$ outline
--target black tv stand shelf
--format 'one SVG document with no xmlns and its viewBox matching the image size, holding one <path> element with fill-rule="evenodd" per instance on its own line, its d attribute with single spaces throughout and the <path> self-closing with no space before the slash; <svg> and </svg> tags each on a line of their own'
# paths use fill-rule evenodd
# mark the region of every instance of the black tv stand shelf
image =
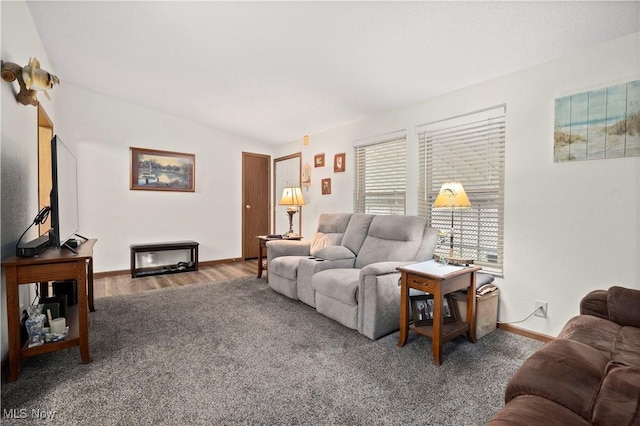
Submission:
<svg viewBox="0 0 640 426">
<path fill-rule="evenodd" d="M 155 275 L 179 273 L 181 272 L 198 271 L 198 250 L 199 244 L 197 241 L 186 241 L 165 242 L 146 244 L 134 244 L 130 245 L 130 268 L 132 278 Z M 138 253 L 145 253 L 165 251 L 171 251 L 174 250 L 190 250 L 190 262 L 181 262 L 176 265 L 170 265 L 141 268 L 137 266 L 136 258 Z"/>
</svg>

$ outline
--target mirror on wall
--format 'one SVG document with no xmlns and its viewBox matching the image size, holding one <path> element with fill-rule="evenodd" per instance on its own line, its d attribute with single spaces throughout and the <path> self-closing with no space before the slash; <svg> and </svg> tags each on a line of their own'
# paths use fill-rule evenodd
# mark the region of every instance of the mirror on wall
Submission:
<svg viewBox="0 0 640 426">
<path fill-rule="evenodd" d="M 301 187 L 301 169 L 302 157 L 301 153 L 298 153 L 274 159 L 274 184 L 273 186 L 274 190 L 273 197 L 274 209 L 273 228 L 272 233 L 277 234 L 284 234 L 288 232 L 289 228 L 289 216 L 287 212 L 287 206 L 283 206 L 279 205 L 284 187 Z M 302 214 L 302 207 L 293 217 L 293 227 L 294 233 L 301 234 Z"/>
</svg>

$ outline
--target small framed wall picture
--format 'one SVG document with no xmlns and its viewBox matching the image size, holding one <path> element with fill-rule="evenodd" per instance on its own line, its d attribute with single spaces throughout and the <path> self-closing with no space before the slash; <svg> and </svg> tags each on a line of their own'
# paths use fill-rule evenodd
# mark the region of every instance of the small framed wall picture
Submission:
<svg viewBox="0 0 640 426">
<path fill-rule="evenodd" d="M 433 324 L 434 306 L 434 301 L 433 296 L 429 294 L 422 295 L 410 296 L 414 323 L 416 326 L 431 325 Z M 447 323 L 456 321 L 455 305 L 453 305 L 453 301 L 450 295 L 445 295 L 443 303 L 443 322 Z"/>
<path fill-rule="evenodd" d="M 319 154 L 316 154 L 314 157 L 314 167 L 324 167 L 325 163 L 325 154 L 323 153 Z"/>
<path fill-rule="evenodd" d="M 331 178 L 326 178 L 321 181 L 322 194 L 325 195 L 331 194 Z"/>
<path fill-rule="evenodd" d="M 336 154 L 334 157 L 334 171 L 335 173 L 344 172 L 345 170 L 345 153 L 339 153 L 341 154 Z"/>
</svg>

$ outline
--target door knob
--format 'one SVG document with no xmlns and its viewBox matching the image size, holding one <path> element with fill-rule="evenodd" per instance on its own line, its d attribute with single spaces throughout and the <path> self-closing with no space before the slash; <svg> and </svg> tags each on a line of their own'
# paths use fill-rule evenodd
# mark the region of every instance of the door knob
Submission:
<svg viewBox="0 0 640 426">
<path fill-rule="evenodd" d="M 247 210 L 251 208 L 251 207 L 248 203 L 245 207 Z"/>
</svg>

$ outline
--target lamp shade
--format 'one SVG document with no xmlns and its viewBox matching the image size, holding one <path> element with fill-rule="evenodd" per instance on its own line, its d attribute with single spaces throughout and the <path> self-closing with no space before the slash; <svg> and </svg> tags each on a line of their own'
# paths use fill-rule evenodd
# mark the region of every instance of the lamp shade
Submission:
<svg viewBox="0 0 640 426">
<path fill-rule="evenodd" d="M 446 207 L 453 208 L 467 208 L 472 206 L 461 183 L 459 182 L 447 182 L 443 184 L 433 205 L 434 208 L 442 208 Z"/>
<path fill-rule="evenodd" d="M 279 205 L 292 206 L 301 206 L 306 205 L 300 188 L 298 187 L 285 187 L 283 190 Z"/>
</svg>

